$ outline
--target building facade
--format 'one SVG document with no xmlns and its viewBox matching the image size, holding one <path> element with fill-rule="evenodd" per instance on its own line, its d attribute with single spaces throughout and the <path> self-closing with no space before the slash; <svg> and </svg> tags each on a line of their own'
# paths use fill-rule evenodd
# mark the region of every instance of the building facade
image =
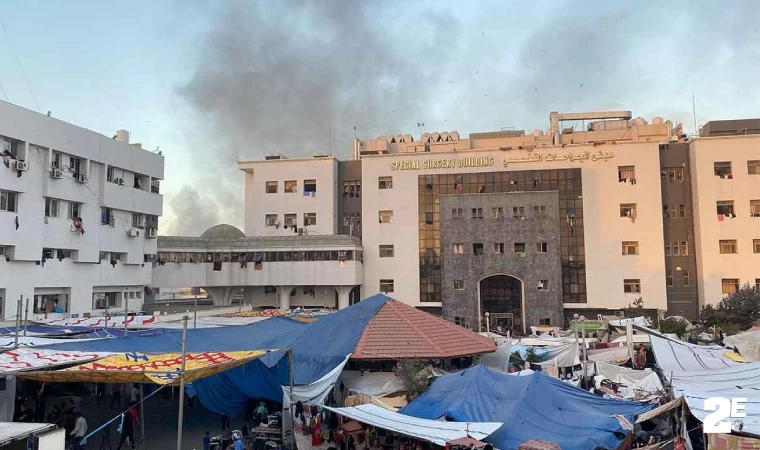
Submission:
<svg viewBox="0 0 760 450">
<path fill-rule="evenodd" d="M 760 283 L 760 226 L 760 169 L 756 121 L 709 122 L 698 137 L 686 138 L 681 127 L 656 116 L 649 122 L 627 111 L 604 111 L 587 113 L 550 113 L 548 130 L 473 133 L 464 139 L 457 132 L 423 133 L 418 141 L 408 134 L 353 141 L 351 160 L 341 161 L 327 155 L 293 159 L 277 154 L 260 161 L 241 161 L 238 166 L 245 174 L 245 234 L 251 239 L 291 236 L 327 239 L 343 235 L 357 239 L 352 250 L 362 252 L 360 285 L 362 297 L 382 291 L 423 310 L 439 314 L 470 328 L 484 327 L 485 319 L 523 330 L 529 325 L 558 325 L 577 312 L 590 316 L 615 313 L 640 300 L 645 308 L 696 319 L 703 304 L 715 303 L 743 283 Z M 338 286 L 342 277 L 331 272 L 322 284 Z M 280 291 L 270 283 L 261 289 Z M 299 251 L 294 245 L 284 251 Z"/>
<path fill-rule="evenodd" d="M 143 302 L 145 286 L 151 283 L 151 262 L 155 260 L 158 217 L 162 214 L 163 200 L 158 187 L 164 173 L 164 158 L 159 154 L 143 150 L 139 144 L 130 144 L 127 131 L 120 131 L 113 138 L 4 102 L 0 102 L 0 142 L 4 163 L 0 168 L 0 314 L 4 320 L 16 316 L 19 297 L 29 304 L 29 317 L 61 315 L 79 317 L 113 308 L 139 310 Z"/>
</svg>

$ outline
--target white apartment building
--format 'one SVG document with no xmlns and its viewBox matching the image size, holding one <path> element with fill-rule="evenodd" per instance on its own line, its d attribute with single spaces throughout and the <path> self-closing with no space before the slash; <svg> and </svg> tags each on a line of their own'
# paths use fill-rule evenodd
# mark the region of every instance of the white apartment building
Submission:
<svg viewBox="0 0 760 450">
<path fill-rule="evenodd" d="M 0 142 L 4 163 L 0 168 L 0 315 L 5 320 L 15 317 L 19 298 L 29 305 L 29 316 L 67 316 L 78 317 L 100 313 L 109 308 L 139 310 L 143 302 L 145 286 L 150 284 L 152 265 L 156 255 L 158 218 L 162 213 L 163 199 L 159 191 L 159 182 L 164 176 L 164 158 L 159 154 L 144 150 L 138 143 L 130 143 L 128 132 L 121 130 L 113 138 L 4 102 L 0 102 Z"/>
</svg>

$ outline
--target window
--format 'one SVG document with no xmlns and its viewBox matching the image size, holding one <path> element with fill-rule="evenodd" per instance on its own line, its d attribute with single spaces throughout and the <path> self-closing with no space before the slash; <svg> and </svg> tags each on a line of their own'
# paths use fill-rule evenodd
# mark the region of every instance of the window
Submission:
<svg viewBox="0 0 760 450">
<path fill-rule="evenodd" d="M 640 279 L 624 279 L 624 293 L 641 293 Z"/>
<path fill-rule="evenodd" d="M 58 217 L 59 205 L 59 200 L 55 199 L 45 197 L 45 217 L 56 218 Z"/>
<path fill-rule="evenodd" d="M 536 249 L 537 253 L 547 253 L 548 251 L 548 244 L 549 243 L 540 241 L 536 243 Z"/>
<path fill-rule="evenodd" d="M 473 243 L 473 254 L 478 255 L 483 255 L 484 253 L 484 247 L 482 243 Z"/>
<path fill-rule="evenodd" d="M 639 255 L 639 248 L 638 241 L 622 241 L 622 255 Z"/>
<path fill-rule="evenodd" d="M 472 219 L 483 219 L 483 209 L 481 208 L 472 208 L 471 212 L 472 214 Z"/>
<path fill-rule="evenodd" d="M 684 177 L 684 168 L 667 168 L 661 172 L 661 181 L 668 182 L 683 181 Z"/>
<path fill-rule="evenodd" d="M 537 217 L 544 217 L 546 214 L 546 206 L 544 205 L 537 205 L 533 207 L 534 211 L 534 216 Z"/>
<path fill-rule="evenodd" d="M 75 175 L 81 173 L 80 171 L 82 164 L 83 161 L 79 158 L 73 156 L 69 156 L 69 168 Z"/>
<path fill-rule="evenodd" d="M 670 212 L 669 207 L 668 205 L 664 205 L 662 206 L 663 210 L 663 217 L 667 219 L 670 218 Z"/>
<path fill-rule="evenodd" d="M 677 242 L 673 242 L 675 243 L 671 243 L 671 252 L 673 256 L 679 256 L 680 254 L 680 248 Z"/>
<path fill-rule="evenodd" d="M 317 224 L 317 217 L 316 213 L 304 213 L 304 226 L 313 226 Z"/>
<path fill-rule="evenodd" d="M 293 228 L 297 226 L 297 214 L 293 213 L 289 213 L 291 214 L 285 214 L 284 217 L 284 226 L 287 227 Z"/>
<path fill-rule="evenodd" d="M 343 186 L 343 193 L 344 197 L 348 196 L 349 197 L 360 197 L 361 193 L 361 181 L 344 181 Z"/>
<path fill-rule="evenodd" d="M 714 162 L 714 172 L 715 176 L 717 176 L 722 179 L 725 178 L 732 179 L 732 167 L 731 162 Z"/>
<path fill-rule="evenodd" d="M 525 253 L 526 251 L 526 247 L 525 243 L 514 243 L 514 252 L 517 253 Z"/>
<path fill-rule="evenodd" d="M 539 280 L 537 284 L 537 290 L 542 291 L 549 290 L 549 284 L 548 280 Z"/>
<path fill-rule="evenodd" d="M 686 216 L 685 205 L 678 205 L 678 218 L 685 218 Z"/>
<path fill-rule="evenodd" d="M 11 212 L 17 212 L 17 199 L 18 195 L 16 192 L 8 191 L 0 191 L 0 211 Z"/>
<path fill-rule="evenodd" d="M 276 214 L 266 214 L 265 217 L 265 226 L 268 227 L 273 227 L 278 225 L 278 215 Z"/>
<path fill-rule="evenodd" d="M 69 203 L 68 204 L 68 209 L 67 218 L 70 219 L 77 218 L 81 218 L 81 204 L 72 202 L 71 202 Z"/>
<path fill-rule="evenodd" d="M 722 279 L 722 293 L 725 295 L 729 295 L 738 292 L 739 288 L 739 279 Z"/>
<path fill-rule="evenodd" d="M 665 243 L 665 248 L 664 246 L 665 252 L 665 256 L 670 256 L 671 254 L 671 246 L 669 243 Z"/>
<path fill-rule="evenodd" d="M 748 171 L 748 175 L 760 175 L 760 160 L 753 160 L 747 162 Z"/>
<path fill-rule="evenodd" d="M 378 188 L 381 189 L 392 189 L 393 185 L 392 178 L 391 176 L 385 176 L 381 177 L 378 177 Z"/>
<path fill-rule="evenodd" d="M 513 207 L 513 218 L 524 218 L 524 207 L 520 206 L 522 207 Z"/>
<path fill-rule="evenodd" d="M 380 245 L 379 248 L 379 254 L 380 258 L 390 258 L 394 257 L 394 246 L 392 245 Z"/>
<path fill-rule="evenodd" d="M 760 254 L 760 239 L 753 239 L 753 253 L 758 254 Z"/>
<path fill-rule="evenodd" d="M 394 280 L 390 279 L 380 279 L 379 282 L 379 288 L 380 292 L 385 293 L 393 293 L 394 291 Z"/>
<path fill-rule="evenodd" d="M 671 268 L 672 269 L 667 269 L 666 274 L 666 286 L 668 287 L 672 287 L 673 285 L 673 269 Z"/>
<path fill-rule="evenodd" d="M 317 181 L 314 179 L 310 179 L 308 180 L 304 180 L 304 195 L 315 194 L 317 191 Z"/>
<path fill-rule="evenodd" d="M 0 246 L 0 257 L 5 257 L 6 255 L 6 247 L 4 246 Z"/>
<path fill-rule="evenodd" d="M 636 177 L 635 174 L 635 166 L 618 166 L 618 173 L 620 182 L 631 182 L 633 183 Z"/>
<path fill-rule="evenodd" d="M 107 181 L 117 184 L 122 185 L 124 184 L 124 170 L 114 167 L 109 167 L 107 171 Z"/>
<path fill-rule="evenodd" d="M 734 207 L 734 203 L 731 199 L 727 201 L 716 201 L 716 211 L 719 216 L 730 217 L 735 217 Z"/>
<path fill-rule="evenodd" d="M 464 281 L 462 280 L 454 280 L 454 290 L 464 290 Z"/>
<path fill-rule="evenodd" d="M 284 193 L 296 193 L 297 191 L 297 181 L 295 180 L 287 180 L 285 181 L 284 182 Z"/>
<path fill-rule="evenodd" d="M 719 240 L 719 246 L 720 254 L 737 254 L 737 240 Z"/>
<path fill-rule="evenodd" d="M 494 243 L 494 253 L 499 254 L 503 254 L 504 252 L 504 243 Z"/>
<path fill-rule="evenodd" d="M 540 318 L 539 321 L 539 326 L 551 326 L 551 319 L 549 318 Z"/>
<path fill-rule="evenodd" d="M 456 254 L 464 254 L 464 247 L 463 243 L 454 243 L 453 246 L 453 253 Z"/>
<path fill-rule="evenodd" d="M 750 213 L 751 217 L 760 217 L 760 200 L 750 200 Z"/>
<path fill-rule="evenodd" d="M 688 269 L 683 269 L 682 272 L 682 281 L 683 287 L 690 287 L 690 275 Z"/>
<path fill-rule="evenodd" d="M 268 193 L 277 193 L 278 189 L 278 182 L 276 181 L 267 181 L 266 183 L 265 192 Z"/>
<path fill-rule="evenodd" d="M 145 185 L 143 176 L 136 174 L 134 176 L 133 184 L 133 188 L 143 190 L 144 188 L 143 186 Z"/>
<path fill-rule="evenodd" d="M 760 291 L 760 278 L 756 278 L 755 281 L 755 289 Z M 0 298 L 0 302 L 2 300 L 1 296 Z"/>
<path fill-rule="evenodd" d="M 393 210 L 386 210 L 382 211 L 379 211 L 379 223 L 392 223 L 393 214 Z"/>
<path fill-rule="evenodd" d="M 145 226 L 146 216 L 142 214 L 137 213 L 133 213 L 132 216 L 132 227 L 135 228 L 144 228 Z"/>
<path fill-rule="evenodd" d="M 495 207 L 491 208 L 491 217 L 494 218 L 503 218 L 504 216 L 504 208 L 502 207 Z"/>
<path fill-rule="evenodd" d="M 637 209 L 637 205 L 635 204 L 620 204 L 620 217 L 625 217 L 632 218 L 632 219 L 636 217 Z"/>
<path fill-rule="evenodd" d="M 112 209 L 110 208 L 101 207 L 101 224 L 104 225 L 109 225 L 113 227 L 115 224 L 115 216 Z"/>
<path fill-rule="evenodd" d="M 463 217 L 463 209 L 461 208 L 455 208 L 453 209 L 452 210 L 452 219 L 462 219 Z"/>
<path fill-rule="evenodd" d="M 425 215 L 425 223 L 429 225 L 432 225 L 433 223 L 433 213 L 431 212 L 426 212 Z"/>
<path fill-rule="evenodd" d="M 689 254 L 688 247 L 688 242 L 686 241 L 682 241 L 678 243 L 678 244 L 680 248 L 680 252 L 682 256 L 686 256 Z"/>
</svg>

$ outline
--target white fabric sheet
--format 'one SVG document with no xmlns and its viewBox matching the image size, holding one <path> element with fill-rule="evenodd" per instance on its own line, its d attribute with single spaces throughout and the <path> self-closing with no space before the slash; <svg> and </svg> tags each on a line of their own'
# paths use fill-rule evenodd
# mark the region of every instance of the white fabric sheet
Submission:
<svg viewBox="0 0 760 450">
<path fill-rule="evenodd" d="M 618 320 L 612 320 L 607 323 L 611 326 L 618 327 L 625 327 L 629 324 L 644 326 L 648 327 L 652 325 L 646 317 L 640 316 L 642 317 L 626 318 Z"/>
<path fill-rule="evenodd" d="M 0 354 L 0 373 L 8 373 L 34 370 L 71 364 L 83 363 L 103 358 L 112 354 L 107 352 L 98 352 L 60 351 L 40 349 L 24 348 L 19 348 L 15 350 L 8 350 Z"/>
<path fill-rule="evenodd" d="M 100 328 L 105 327 L 113 327 L 120 328 L 124 326 L 125 317 L 123 315 L 119 316 L 117 311 L 112 311 L 115 315 L 110 315 L 106 324 L 106 317 L 73 318 L 55 319 L 40 320 L 36 322 L 46 325 L 57 326 L 71 326 L 94 327 Z M 127 323 L 128 327 L 134 327 L 152 323 L 157 319 L 151 315 L 139 315 L 137 316 L 127 316 Z"/>
<path fill-rule="evenodd" d="M 608 363 L 616 364 L 615 363 L 621 364 L 630 359 L 630 354 L 628 346 L 619 346 L 603 349 L 587 350 L 587 356 L 589 361 Z"/>
<path fill-rule="evenodd" d="M 580 364 L 579 351 L 578 346 L 574 343 L 570 343 L 560 347 L 552 347 L 547 354 L 542 355 L 545 360 L 541 362 L 532 364 L 537 364 L 543 367 L 551 366 L 555 366 L 559 368 L 576 366 L 576 365 Z"/>
<path fill-rule="evenodd" d="M 382 396 L 393 393 L 399 392 L 405 389 L 404 384 L 391 372 L 366 372 L 362 375 L 362 371 L 354 371 L 344 370 L 341 376 L 342 382 L 352 393 L 365 394 L 376 397 Z"/>
<path fill-rule="evenodd" d="M 207 317 L 198 317 L 196 320 L 196 328 L 215 328 L 233 326 L 249 325 L 255 323 L 270 319 L 270 317 L 219 317 L 209 316 Z M 182 329 L 183 325 L 182 321 L 175 321 L 161 322 L 157 321 L 153 323 L 141 325 L 141 328 L 155 328 Z M 193 329 L 193 320 L 191 315 L 187 328 Z"/>
<path fill-rule="evenodd" d="M 623 396 L 625 398 L 634 398 L 636 389 L 637 390 L 649 393 L 653 393 L 665 390 L 657 374 L 650 369 L 636 370 L 611 364 L 603 363 L 596 363 L 597 372 L 599 375 L 595 377 L 595 381 L 600 381 L 604 379 L 608 379 L 616 383 L 620 383 L 628 387 Z"/>
<path fill-rule="evenodd" d="M 337 408 L 325 407 L 326 409 L 359 422 L 429 442 L 443 447 L 447 442 L 465 437 L 469 434 L 473 438 L 481 441 L 497 430 L 504 423 L 476 422 L 452 422 L 422 419 L 404 415 L 389 411 L 374 404 L 367 404 L 354 407 Z"/>
<path fill-rule="evenodd" d="M 74 340 L 69 339 L 53 339 L 41 337 L 32 337 L 28 336 L 26 337 L 20 336 L 18 339 L 18 347 L 38 347 L 56 344 L 69 343 Z M 15 344 L 15 337 L 2 337 L 0 340 L 0 350 L 6 350 L 14 348 Z M 88 339 L 88 342 L 94 339 L 100 339 L 98 338 L 91 339 Z"/>
<path fill-rule="evenodd" d="M 760 434 L 760 363 L 747 363 L 717 369 L 702 371 L 675 371 L 666 375 L 671 378 L 674 396 L 683 397 L 686 401 L 692 414 L 702 422 L 711 411 L 704 410 L 704 400 L 711 397 L 738 398 L 746 398 L 745 409 L 746 417 L 740 420 L 744 423 L 745 431 L 755 434 Z"/>
<path fill-rule="evenodd" d="M 760 331 L 755 330 L 753 331 L 749 331 L 730 336 L 726 336 L 724 339 L 724 344 L 730 347 L 736 347 L 745 359 L 750 362 L 756 362 L 760 361 Z"/>
<path fill-rule="evenodd" d="M 742 364 L 733 361 L 724 356 L 727 350 L 719 346 L 703 346 L 667 339 L 651 333 L 650 339 L 658 366 L 662 369 L 667 377 L 671 371 L 701 371 L 713 369 L 721 369 Z"/>
<path fill-rule="evenodd" d="M 495 352 L 484 354 L 480 356 L 480 363 L 493 369 L 506 372 L 508 369 L 509 360 L 511 352 L 511 341 L 508 339 L 494 339 L 497 346 Z"/>
</svg>

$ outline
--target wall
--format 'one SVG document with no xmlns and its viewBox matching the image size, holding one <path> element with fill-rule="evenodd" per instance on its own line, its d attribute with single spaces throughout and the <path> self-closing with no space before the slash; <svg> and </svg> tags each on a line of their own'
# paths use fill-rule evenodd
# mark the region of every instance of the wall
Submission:
<svg viewBox="0 0 760 450">
<path fill-rule="evenodd" d="M 446 318 L 465 317 L 472 324 L 478 324 L 478 317 L 485 312 L 480 309 L 479 282 L 490 275 L 509 275 L 522 280 L 523 296 L 522 329 L 527 330 L 526 326 L 537 325 L 542 318 L 550 318 L 553 325 L 562 324 L 562 279 L 560 258 L 559 195 L 555 192 L 540 192 L 449 195 L 441 195 L 442 234 L 441 239 L 441 250 L 443 262 L 443 314 Z M 515 242 L 524 243 L 526 247 L 525 258 L 513 250 Z M 523 219 L 513 217 L 512 207 L 523 207 L 526 212 Z M 465 215 L 462 219 L 452 219 L 452 208 L 463 208 Z M 484 217 L 480 219 L 471 219 L 471 208 L 482 208 Z M 484 255 L 473 255 L 473 243 L 483 243 Z M 533 205 L 542 205 L 546 207 L 546 214 L 537 216 L 533 213 Z M 547 242 L 547 253 L 536 253 L 536 242 Z M 464 254 L 453 254 L 453 243 L 464 243 Z M 504 217 L 493 218 L 491 211 L 492 207 L 503 208 Z M 455 279 L 464 280 L 464 290 L 455 290 L 452 285 Z M 494 243 L 504 243 L 504 254 L 494 253 Z M 548 280 L 547 290 L 537 290 L 538 280 Z"/>
<path fill-rule="evenodd" d="M 697 268 L 694 226 L 694 206 L 692 200 L 689 152 L 689 145 L 684 143 L 675 143 L 667 145 L 662 145 L 660 149 L 660 163 L 665 179 L 662 183 L 662 205 L 685 205 L 685 217 L 679 217 L 663 213 L 664 243 L 687 242 L 688 255 L 666 255 L 666 274 L 670 271 L 673 275 L 673 281 L 672 286 L 667 287 L 668 315 L 680 315 L 692 320 L 699 318 L 698 286 L 700 282 Z M 684 171 L 683 180 L 669 180 L 668 169 L 679 169 Z M 683 276 L 688 273 L 688 278 Z"/>
<path fill-rule="evenodd" d="M 662 215 L 660 202 L 651 200 L 661 198 L 658 141 L 597 145 L 573 145 L 537 148 L 534 152 L 516 149 L 506 151 L 492 150 L 472 151 L 449 154 L 413 154 L 366 156 L 362 160 L 363 197 L 362 201 L 364 258 L 365 272 L 363 295 L 368 296 L 378 292 L 380 279 L 396 279 L 394 297 L 415 306 L 441 306 L 439 304 L 419 302 L 419 221 L 417 192 L 419 175 L 430 173 L 468 173 L 504 170 L 528 170 L 577 167 L 582 169 L 583 198 L 585 243 L 586 272 L 593 275 L 587 281 L 588 302 L 584 304 L 565 304 L 564 308 L 622 308 L 641 296 L 647 308 L 666 309 Z M 423 161 L 469 157 L 493 158 L 493 165 L 479 167 L 423 168 Z M 619 183 L 617 166 L 636 165 L 637 184 Z M 635 221 L 619 216 L 620 203 L 637 203 L 638 215 Z M 641 279 L 642 290 L 640 294 L 623 294 L 623 279 Z M 621 241 L 639 241 L 640 256 L 622 256 Z M 393 224 L 378 224 L 378 210 L 394 210 Z M 394 244 L 395 258 L 379 258 L 379 244 Z M 379 190 L 376 183 L 379 176 L 393 176 L 393 189 Z M 551 162 L 544 159 L 549 153 L 556 155 Z M 611 158 L 598 158 L 602 151 Z M 563 157 L 571 153 L 575 162 Z M 406 166 L 392 166 L 399 161 Z"/>
<path fill-rule="evenodd" d="M 272 160 L 238 163 L 238 169 L 245 171 L 245 227 L 244 231 L 247 236 L 269 236 L 293 234 L 293 231 L 284 229 L 284 214 L 297 213 L 297 228 L 304 228 L 307 234 L 316 234 L 331 235 L 337 233 L 337 204 L 338 164 L 336 159 L 328 157 L 324 158 Z M 305 179 L 317 179 L 317 194 L 313 197 L 303 195 L 304 183 Z M 281 225 L 277 228 L 264 226 L 266 214 L 277 214 Z M 317 213 L 317 226 L 304 227 L 304 213 Z M 297 180 L 297 189 L 296 193 L 284 193 L 284 184 L 285 180 Z M 266 181 L 278 181 L 278 192 L 271 194 L 266 193 Z"/>
<path fill-rule="evenodd" d="M 755 278 L 760 278 L 760 254 L 753 254 L 752 239 L 760 239 L 760 218 L 750 216 L 750 199 L 760 199 L 760 175 L 748 175 L 747 161 L 760 159 L 758 152 L 759 136 L 751 136 L 701 137 L 692 141 L 690 147 L 690 160 L 692 171 L 691 185 L 693 190 L 695 216 L 697 220 L 695 227 L 697 260 L 700 279 L 699 292 L 700 305 L 718 303 L 723 297 L 721 283 L 722 278 L 738 278 L 741 284 L 748 282 L 753 286 Z M 737 218 L 725 218 L 722 222 L 717 219 L 716 201 L 733 200 Z M 732 161 L 733 179 L 722 179 L 714 175 L 714 162 Z M 736 239 L 738 246 L 738 254 L 719 254 L 719 241 L 723 239 Z"/>
</svg>

